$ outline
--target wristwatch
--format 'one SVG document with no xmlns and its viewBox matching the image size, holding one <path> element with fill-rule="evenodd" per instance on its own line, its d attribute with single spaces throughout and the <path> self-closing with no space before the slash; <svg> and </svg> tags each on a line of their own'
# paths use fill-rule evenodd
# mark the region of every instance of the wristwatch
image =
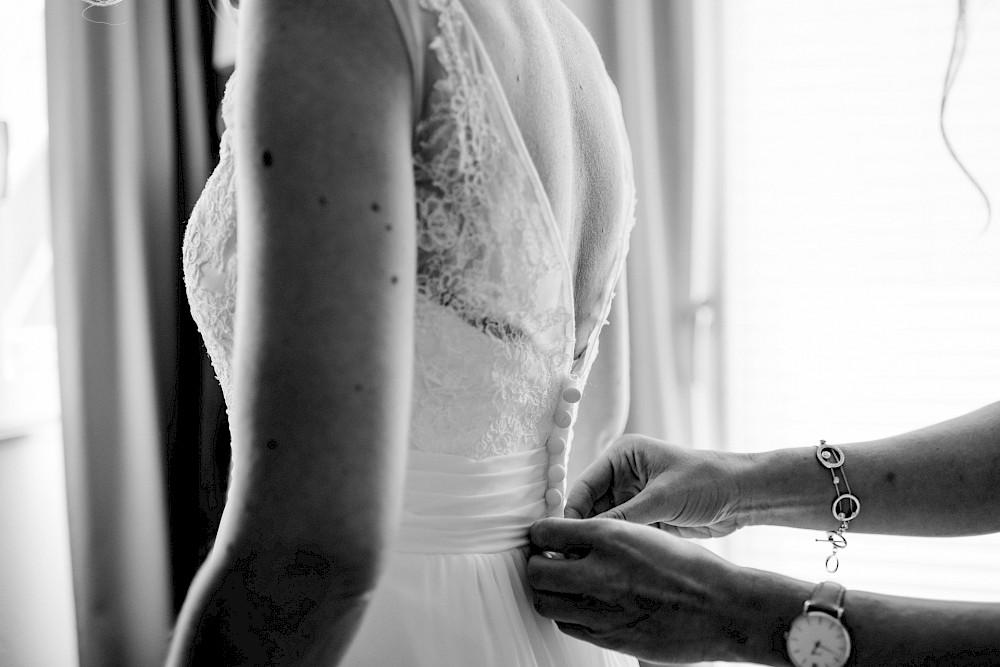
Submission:
<svg viewBox="0 0 1000 667">
<path fill-rule="evenodd" d="M 830 581 L 818 584 L 804 604 L 802 613 L 793 620 L 786 634 L 786 648 L 790 661 L 797 667 L 843 667 L 849 658 L 851 651 L 851 642 L 849 633 L 841 621 L 844 611 L 842 604 L 845 591 L 844 586 Z"/>
</svg>

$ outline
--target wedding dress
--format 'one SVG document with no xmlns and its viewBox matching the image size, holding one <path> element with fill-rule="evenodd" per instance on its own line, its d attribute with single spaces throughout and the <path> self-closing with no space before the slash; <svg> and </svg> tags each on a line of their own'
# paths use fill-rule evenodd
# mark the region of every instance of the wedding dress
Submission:
<svg viewBox="0 0 1000 667">
<path fill-rule="evenodd" d="M 568 637 L 534 611 L 525 575 L 528 526 L 538 518 L 563 514 L 567 454 L 572 438 L 572 425 L 624 259 L 633 217 L 634 189 L 624 124 L 617 117 L 624 162 L 618 169 L 624 180 L 617 224 L 622 234 L 608 251 L 616 255 L 586 327 L 575 321 L 572 272 L 553 211 L 482 41 L 460 0 L 390 0 L 411 53 L 411 64 L 419 63 L 422 19 L 429 12 L 437 29 L 428 49 L 443 67 L 414 131 L 413 173 L 415 186 L 418 265 L 415 314 L 414 384 L 403 512 L 397 543 L 343 665 L 611 667 L 636 664 L 635 660 Z M 183 262 L 189 301 L 228 403 L 232 405 L 233 320 L 237 277 L 234 148 L 229 131 L 222 137 L 221 158 L 193 212 L 185 234 Z M 238 70 L 228 83 L 222 109 L 228 128 L 235 122 L 233 98 L 239 94 Z M 577 328 L 590 334 L 583 354 L 574 359 Z M 414 66 L 415 86 L 424 74 Z"/>
</svg>

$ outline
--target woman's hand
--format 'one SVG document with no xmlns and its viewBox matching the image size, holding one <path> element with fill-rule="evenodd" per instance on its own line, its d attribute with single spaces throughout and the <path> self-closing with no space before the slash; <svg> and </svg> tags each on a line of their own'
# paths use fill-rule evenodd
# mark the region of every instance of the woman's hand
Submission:
<svg viewBox="0 0 1000 667">
<path fill-rule="evenodd" d="M 749 457 L 740 454 L 695 450 L 669 444 L 639 435 L 624 435 L 584 472 L 569 491 L 566 512 L 568 518 L 611 518 L 652 525 L 679 536 L 703 538 L 724 536 L 745 525 L 740 509 L 743 499 L 739 482 L 749 463 Z"/>
<path fill-rule="evenodd" d="M 784 635 L 793 619 L 800 614 L 814 584 L 775 573 L 735 566 L 694 543 L 644 527 L 620 521 L 545 518 L 535 523 L 529 533 L 534 551 L 562 553 L 567 558 L 551 558 L 540 554 L 531 556 L 526 567 L 537 613 L 555 621 L 561 631 L 573 637 L 650 661 L 691 663 L 709 660 L 772 665 L 789 665 Z M 1000 665 L 997 629 L 1000 625 L 1000 604 L 916 599 L 851 590 L 844 599 L 844 617 L 852 636 L 851 665 Z"/>
<path fill-rule="evenodd" d="M 539 614 L 554 620 L 565 634 L 608 648 L 624 652 L 646 660 L 692 662 L 707 660 L 757 658 L 769 639 L 771 626 L 785 628 L 750 604 L 753 575 L 701 547 L 645 527 L 601 519 L 582 521 L 548 518 L 533 524 L 530 534 L 533 547 L 541 551 L 565 553 L 569 558 L 555 559 L 540 555 L 530 557 L 527 567 L 528 580 L 533 589 L 534 605 Z M 804 588 L 789 609 L 799 608 L 809 588 Z"/>
</svg>

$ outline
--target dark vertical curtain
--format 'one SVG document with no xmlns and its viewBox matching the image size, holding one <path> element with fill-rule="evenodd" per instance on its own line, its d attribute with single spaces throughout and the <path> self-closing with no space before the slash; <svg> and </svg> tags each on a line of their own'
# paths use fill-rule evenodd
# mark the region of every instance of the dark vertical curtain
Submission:
<svg viewBox="0 0 1000 667">
<path fill-rule="evenodd" d="M 153 665 L 162 663 L 173 616 L 214 534 L 220 512 L 227 460 L 216 458 L 217 450 L 228 451 L 227 428 L 220 392 L 187 309 L 180 271 L 180 245 L 185 220 L 213 164 L 212 147 L 218 145 L 213 114 L 219 87 L 211 68 L 212 8 L 200 0 L 140 0 L 100 9 L 77 2 L 48 2 L 46 8 L 53 231 L 62 402 L 72 555 L 81 666 Z"/>
</svg>

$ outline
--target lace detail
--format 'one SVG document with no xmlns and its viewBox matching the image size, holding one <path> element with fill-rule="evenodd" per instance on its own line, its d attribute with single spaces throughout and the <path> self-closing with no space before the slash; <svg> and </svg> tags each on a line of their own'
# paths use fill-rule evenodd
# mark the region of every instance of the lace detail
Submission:
<svg viewBox="0 0 1000 667">
<path fill-rule="evenodd" d="M 186 226 L 182 249 L 182 260 L 187 297 L 193 317 L 201 333 L 228 406 L 232 406 L 231 385 L 231 361 L 233 346 L 233 327 L 236 299 L 236 209 L 235 173 L 232 139 L 233 106 L 232 93 L 236 76 L 235 72 L 228 81 L 222 103 L 222 114 L 226 127 L 221 138 L 219 164 L 210 176 Z"/>
<path fill-rule="evenodd" d="M 422 7 L 438 12 L 438 33 L 429 46 L 445 74 L 434 84 L 424 119 L 417 124 L 414 172 L 417 197 L 418 263 L 416 325 L 418 342 L 411 447 L 421 450 L 482 458 L 540 447 L 550 427 L 558 386 L 570 367 L 573 342 L 573 315 L 567 304 L 565 256 L 547 216 L 547 201 L 542 201 L 516 145 L 518 138 L 501 115 L 502 93 L 477 45 L 472 26 L 458 2 L 423 0 Z"/>
</svg>

